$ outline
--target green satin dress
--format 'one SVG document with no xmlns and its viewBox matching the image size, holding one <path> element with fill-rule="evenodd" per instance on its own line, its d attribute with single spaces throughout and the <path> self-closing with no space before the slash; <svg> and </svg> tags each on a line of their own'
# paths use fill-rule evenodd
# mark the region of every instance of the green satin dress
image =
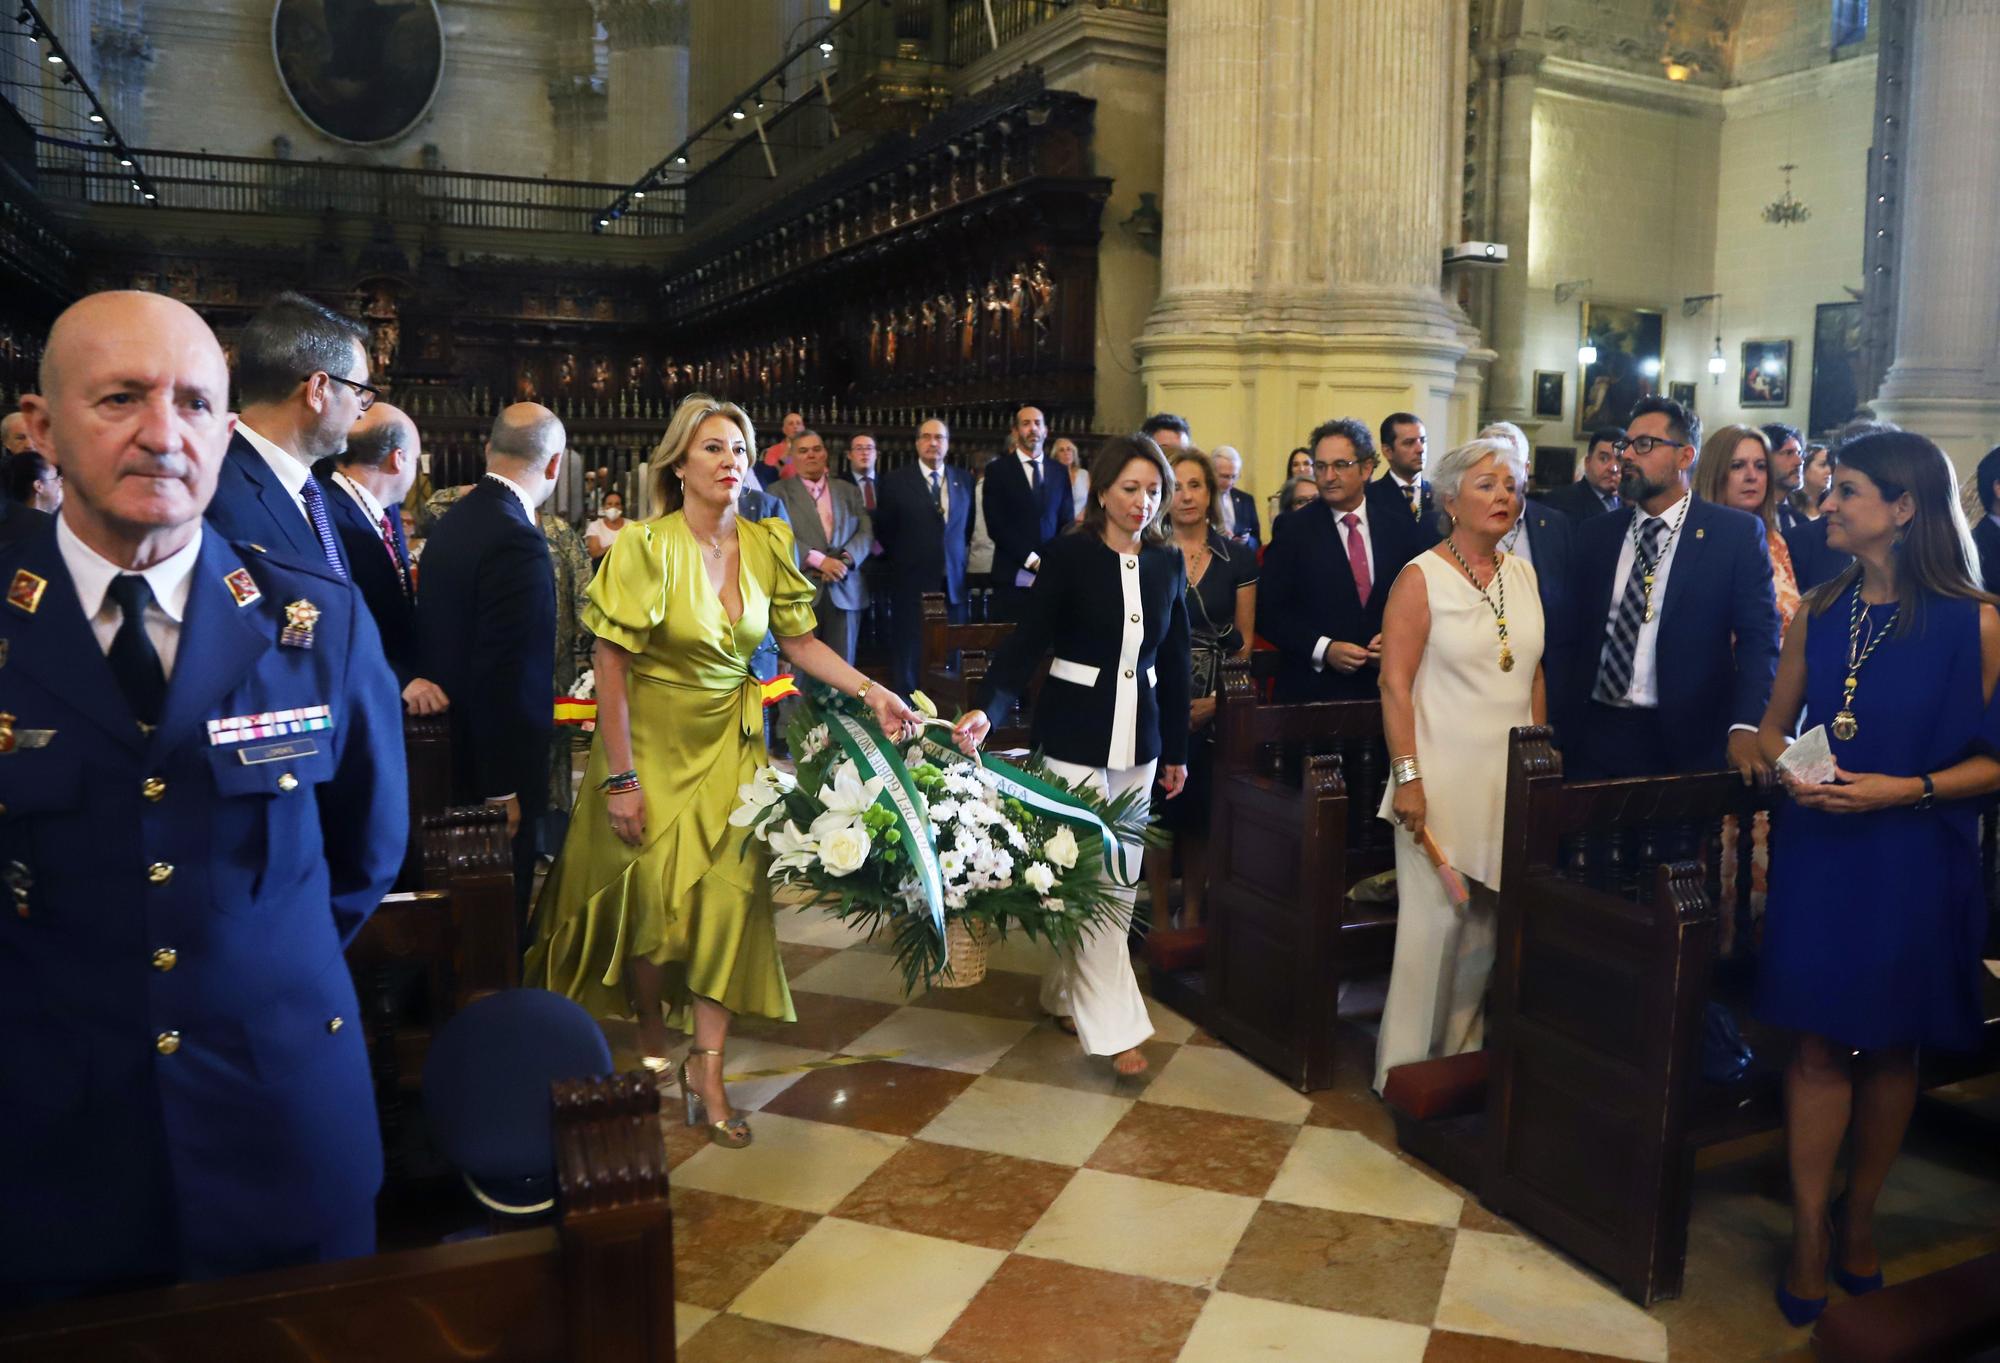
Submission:
<svg viewBox="0 0 2000 1363">
<path fill-rule="evenodd" d="M 767 630 L 785 638 L 814 632 L 813 587 L 798 569 L 791 530 L 782 520 L 737 521 L 743 615 L 732 625 L 702 563 L 703 551 L 679 512 L 658 520 L 634 523 L 618 537 L 591 585 L 583 623 L 593 634 L 632 653 L 629 705 L 633 762 L 647 798 L 642 846 L 632 847 L 612 833 L 601 785 L 609 771 L 601 733 L 594 743 L 566 842 L 541 895 L 524 982 L 568 995 L 599 1017 L 630 1016 L 624 962 L 638 956 L 664 967 L 670 1025 L 690 1031 L 689 1001 L 696 995 L 716 1000 L 734 1012 L 795 1021 L 775 930 L 766 852 L 728 821 L 741 786 L 768 760 L 763 741 L 761 688 L 748 667 Z"/>
</svg>

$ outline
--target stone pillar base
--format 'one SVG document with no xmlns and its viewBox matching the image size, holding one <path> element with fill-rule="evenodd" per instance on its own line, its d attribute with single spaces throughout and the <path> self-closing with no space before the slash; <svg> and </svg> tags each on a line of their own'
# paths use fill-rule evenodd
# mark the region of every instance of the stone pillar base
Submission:
<svg viewBox="0 0 2000 1363">
<path fill-rule="evenodd" d="M 1414 412 L 1433 431 L 1433 446 L 1472 434 L 1464 425 L 1478 409 L 1477 374 L 1463 367 L 1470 349 L 1464 340 L 1311 332 L 1165 332 L 1155 327 L 1134 343 L 1142 361 L 1147 409 L 1186 416 L 1202 448 L 1230 443 L 1244 456 L 1243 485 L 1262 501 L 1281 488 L 1288 454 L 1322 421 L 1339 416 L 1357 417 L 1373 429 L 1392 411 Z"/>
<path fill-rule="evenodd" d="M 1868 405 L 1877 418 L 1922 434 L 1943 448 L 1952 459 L 1961 481 L 1973 475 L 1983 455 L 2000 443 L 2000 396 L 1989 398 L 1952 398 L 1928 396 L 1878 397 Z"/>
</svg>

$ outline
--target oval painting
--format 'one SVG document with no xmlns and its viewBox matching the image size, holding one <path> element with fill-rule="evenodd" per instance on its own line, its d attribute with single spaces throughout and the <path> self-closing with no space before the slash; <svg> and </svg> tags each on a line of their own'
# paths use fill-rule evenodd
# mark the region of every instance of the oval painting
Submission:
<svg viewBox="0 0 2000 1363">
<path fill-rule="evenodd" d="M 353 143 L 381 143 L 400 137 L 422 118 L 435 95 L 442 76 L 443 30 L 435 0 L 277 0 L 272 23 L 273 52 L 281 83 L 302 117 L 329 137 Z"/>
</svg>

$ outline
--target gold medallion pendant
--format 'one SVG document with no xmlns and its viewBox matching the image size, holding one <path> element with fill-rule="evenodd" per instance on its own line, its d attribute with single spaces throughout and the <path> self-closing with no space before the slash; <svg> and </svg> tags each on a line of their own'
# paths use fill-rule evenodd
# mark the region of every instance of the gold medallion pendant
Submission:
<svg viewBox="0 0 2000 1363">
<path fill-rule="evenodd" d="M 1831 725 L 1832 735 L 1843 741 L 1852 741 L 1858 732 L 1858 724 L 1853 712 L 1844 709 L 1837 713 Z"/>
<path fill-rule="evenodd" d="M 1510 650 L 1503 650 L 1500 656 L 1500 667 L 1503 672 L 1511 672 L 1514 667 L 1514 657 Z"/>
</svg>

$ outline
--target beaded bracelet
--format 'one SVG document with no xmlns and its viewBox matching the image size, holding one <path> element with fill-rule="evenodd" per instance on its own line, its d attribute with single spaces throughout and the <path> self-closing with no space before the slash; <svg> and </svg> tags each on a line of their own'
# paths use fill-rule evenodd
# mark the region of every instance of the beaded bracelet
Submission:
<svg viewBox="0 0 2000 1363">
<path fill-rule="evenodd" d="M 600 789 L 612 794 L 626 793 L 640 789 L 640 782 L 636 770 L 628 770 L 607 777 L 600 785 Z"/>
</svg>

